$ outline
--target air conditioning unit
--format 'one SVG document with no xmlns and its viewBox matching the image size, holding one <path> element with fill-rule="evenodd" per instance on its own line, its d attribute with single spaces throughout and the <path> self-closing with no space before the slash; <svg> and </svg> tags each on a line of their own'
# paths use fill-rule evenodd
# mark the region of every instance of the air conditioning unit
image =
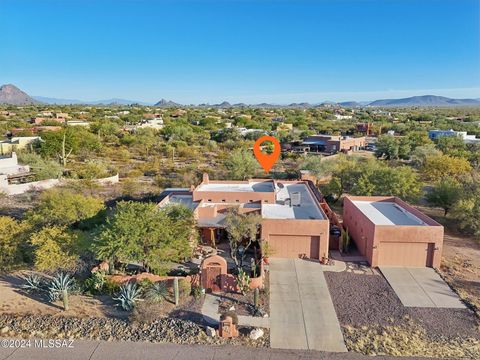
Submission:
<svg viewBox="0 0 480 360">
<path fill-rule="evenodd" d="M 291 205 L 294 206 L 300 206 L 301 202 L 301 196 L 300 192 L 292 192 L 291 195 Z"/>
</svg>

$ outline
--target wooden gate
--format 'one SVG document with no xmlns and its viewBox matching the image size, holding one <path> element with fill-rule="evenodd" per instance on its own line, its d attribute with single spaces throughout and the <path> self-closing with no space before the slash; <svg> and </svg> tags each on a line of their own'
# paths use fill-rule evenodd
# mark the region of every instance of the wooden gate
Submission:
<svg viewBox="0 0 480 360">
<path fill-rule="evenodd" d="M 219 266 L 210 266 L 205 269 L 205 276 L 204 287 L 206 290 L 210 290 L 212 292 L 220 292 L 221 290 L 221 267 Z"/>
<path fill-rule="evenodd" d="M 202 262 L 201 270 L 202 274 L 202 287 L 208 292 L 219 292 L 223 290 L 225 285 L 223 279 L 227 273 L 227 264 L 225 259 L 217 255 L 213 255 Z"/>
</svg>

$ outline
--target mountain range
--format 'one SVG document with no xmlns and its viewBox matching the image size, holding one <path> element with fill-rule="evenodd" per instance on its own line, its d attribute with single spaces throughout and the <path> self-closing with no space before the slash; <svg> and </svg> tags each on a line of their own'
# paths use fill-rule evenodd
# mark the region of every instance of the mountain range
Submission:
<svg viewBox="0 0 480 360">
<path fill-rule="evenodd" d="M 226 101 L 216 104 L 200 104 L 195 106 L 202 107 L 227 108 L 235 107 L 278 108 L 286 107 L 295 108 L 307 108 L 325 105 L 338 105 L 344 107 L 436 107 L 471 106 L 480 106 L 480 99 L 457 99 L 440 96 L 430 95 L 423 95 L 397 99 L 382 99 L 369 102 L 361 101 L 347 101 L 338 103 L 327 101 L 315 104 L 307 103 L 294 103 L 287 105 L 270 104 L 266 103 L 248 105 L 243 103 L 232 104 Z M 0 104 L 22 105 L 41 104 L 47 104 L 68 105 L 73 104 L 96 105 L 131 105 L 136 104 L 168 108 L 181 106 L 183 105 L 170 100 L 162 99 L 156 103 L 149 103 L 125 99 L 115 98 L 102 100 L 90 101 L 71 99 L 54 98 L 38 96 L 30 96 L 12 84 L 0 85 Z"/>
</svg>

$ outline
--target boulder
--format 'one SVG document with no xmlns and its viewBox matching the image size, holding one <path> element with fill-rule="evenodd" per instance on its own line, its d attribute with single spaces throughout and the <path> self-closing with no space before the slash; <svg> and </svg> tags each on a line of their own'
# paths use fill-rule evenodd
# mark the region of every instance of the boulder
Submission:
<svg viewBox="0 0 480 360">
<path fill-rule="evenodd" d="M 214 328 L 207 326 L 206 328 L 206 332 L 207 336 L 212 337 L 216 337 L 216 330 Z"/>
<path fill-rule="evenodd" d="M 256 340 L 260 338 L 264 335 L 264 331 L 260 328 L 256 328 L 251 331 L 249 336 L 251 340 Z"/>
</svg>

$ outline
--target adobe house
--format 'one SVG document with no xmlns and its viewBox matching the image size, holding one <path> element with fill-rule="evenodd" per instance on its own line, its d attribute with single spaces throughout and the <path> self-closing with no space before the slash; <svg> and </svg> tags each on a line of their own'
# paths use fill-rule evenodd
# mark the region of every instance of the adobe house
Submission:
<svg viewBox="0 0 480 360">
<path fill-rule="evenodd" d="M 266 179 L 252 179 L 245 181 L 214 181 L 209 179 L 208 174 L 204 174 L 202 183 L 193 189 L 172 191 L 160 202 L 159 206 L 171 203 L 181 203 L 192 209 L 197 220 L 197 225 L 201 232 L 203 243 L 214 244 L 225 236 L 225 219 L 228 208 L 237 207 L 241 213 L 256 212 L 262 217 L 260 238 L 268 242 L 272 251 L 271 257 L 292 258 L 307 258 L 320 260 L 328 258 L 329 232 L 329 220 L 322 208 L 319 199 L 319 194 L 312 189 L 311 181 L 281 181 Z"/>
<path fill-rule="evenodd" d="M 366 146 L 366 137 L 360 137 L 356 138 L 345 136 L 327 135 L 321 134 L 319 135 L 315 135 L 309 136 L 304 139 L 302 143 L 303 146 L 308 146 L 310 151 L 315 152 L 323 152 L 332 153 L 353 151 L 357 151 Z"/>
<path fill-rule="evenodd" d="M 343 219 L 344 228 L 347 228 L 360 253 L 366 257 L 371 266 L 388 266 L 439 267 L 441 260 L 444 230 L 443 226 L 403 201 L 396 197 L 372 197 L 348 196 L 344 198 Z"/>
</svg>

